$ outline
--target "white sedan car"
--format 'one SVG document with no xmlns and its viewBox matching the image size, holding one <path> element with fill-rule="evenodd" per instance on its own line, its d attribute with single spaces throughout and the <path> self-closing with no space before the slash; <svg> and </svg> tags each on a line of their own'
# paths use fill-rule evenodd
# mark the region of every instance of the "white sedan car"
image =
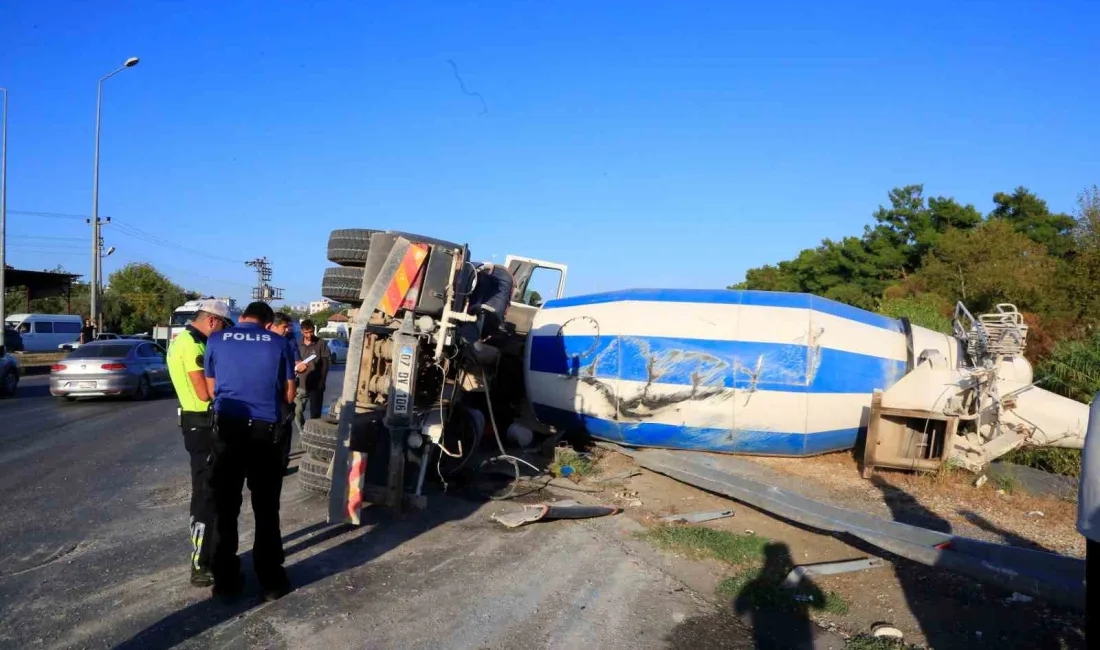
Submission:
<svg viewBox="0 0 1100 650">
<path fill-rule="evenodd" d="M 332 359 L 332 363 L 345 363 L 348 355 L 348 345 L 346 341 L 342 339 L 337 338 L 335 339 L 328 339 L 327 343 Z"/>
</svg>

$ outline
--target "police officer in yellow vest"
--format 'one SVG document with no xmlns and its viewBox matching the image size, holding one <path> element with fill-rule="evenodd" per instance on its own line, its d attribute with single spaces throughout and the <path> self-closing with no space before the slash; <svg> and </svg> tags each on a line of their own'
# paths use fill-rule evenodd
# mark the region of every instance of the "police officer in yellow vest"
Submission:
<svg viewBox="0 0 1100 650">
<path fill-rule="evenodd" d="M 216 509 L 211 482 L 213 463 L 214 439 L 212 400 L 204 375 L 204 359 L 207 340 L 210 335 L 234 324 L 231 320 L 227 304 L 218 300 L 204 300 L 193 320 L 170 344 L 167 360 L 170 375 L 179 403 L 179 422 L 182 429 L 184 445 L 190 456 L 192 487 L 190 506 L 190 527 L 192 548 L 190 581 L 193 586 L 208 587 L 214 583 L 212 569 Z"/>
</svg>

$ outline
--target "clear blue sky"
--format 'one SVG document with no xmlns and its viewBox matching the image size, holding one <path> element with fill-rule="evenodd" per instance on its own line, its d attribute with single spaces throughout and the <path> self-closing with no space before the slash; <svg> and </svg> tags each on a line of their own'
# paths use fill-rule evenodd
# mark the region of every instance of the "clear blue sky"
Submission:
<svg viewBox="0 0 1100 650">
<path fill-rule="evenodd" d="M 107 226 L 107 243 L 118 248 L 106 272 L 130 260 L 150 260 L 187 288 L 245 298 L 253 278 L 243 259 L 266 254 L 274 264 L 275 281 L 295 303 L 318 297 L 328 230 L 339 227 L 395 228 L 469 243 L 477 259 L 519 254 L 568 263 L 570 294 L 629 287 L 719 287 L 740 280 L 747 268 L 784 259 L 824 238 L 860 233 L 890 188 L 911 182 L 989 210 L 991 194 L 1023 184 L 1066 212 L 1086 185 L 1100 181 L 1100 43 L 1097 32 L 1100 4 L 1094 3 L 796 3 L 448 2 L 0 2 L 0 84 L 11 91 L 8 210 L 85 214 L 90 213 L 96 80 L 132 55 L 142 63 L 105 83 L 100 211 L 170 243 L 208 251 L 227 262 L 152 244 Z M 18 267 L 89 270 L 88 227 L 80 220 L 9 214 L 9 260 Z M 463 92 L 448 61 L 453 59 L 468 91 L 481 93 L 487 107 Z"/>
</svg>

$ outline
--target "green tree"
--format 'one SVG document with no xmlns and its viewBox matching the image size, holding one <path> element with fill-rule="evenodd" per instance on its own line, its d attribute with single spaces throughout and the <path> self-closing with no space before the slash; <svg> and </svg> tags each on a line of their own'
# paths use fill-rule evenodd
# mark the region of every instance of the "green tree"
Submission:
<svg viewBox="0 0 1100 650">
<path fill-rule="evenodd" d="M 936 247 L 926 256 L 919 275 L 928 290 L 953 302 L 962 300 L 973 312 L 989 310 L 999 302 L 1012 302 L 1022 309 L 1037 311 L 1050 303 L 1050 293 L 1054 284 L 1056 265 L 1044 246 L 1017 231 L 1005 220 L 993 219 L 970 231 L 950 230 L 941 237 Z"/>
<path fill-rule="evenodd" d="M 105 303 L 105 321 L 117 326 L 120 333 L 127 334 L 149 331 L 159 323 L 164 323 L 169 320 L 174 309 L 186 301 L 188 292 L 173 283 L 149 263 L 131 263 L 110 275 Z"/>
<path fill-rule="evenodd" d="M 1100 250 L 1100 188 L 1095 184 L 1078 195 L 1078 207 L 1075 217 L 1076 224 L 1074 230 L 1074 235 L 1078 249 L 1094 251 Z"/>
<path fill-rule="evenodd" d="M 992 219 L 1002 219 L 1008 222 L 1019 232 L 1027 236 L 1034 241 L 1044 245 L 1052 255 L 1063 257 L 1072 251 L 1075 243 L 1073 235 L 1077 222 L 1072 216 L 1060 213 L 1051 213 L 1046 202 L 1032 193 L 1024 187 L 1019 186 L 1010 194 L 1002 192 L 996 193 L 993 198 L 995 206 L 988 216 Z"/>
<path fill-rule="evenodd" d="M 1094 332 L 1091 336 L 1083 340 L 1067 340 L 1056 343 L 1049 357 L 1038 364 L 1036 375 L 1041 380 L 1043 388 L 1085 403 L 1089 403 L 1100 389 L 1100 332 Z"/>
<path fill-rule="evenodd" d="M 911 324 L 947 334 L 952 334 L 952 319 L 947 314 L 951 309 L 951 304 L 941 297 L 933 294 L 922 293 L 898 298 L 887 298 L 882 301 L 878 311 L 883 314 L 895 318 L 908 318 Z"/>
<path fill-rule="evenodd" d="M 923 185 L 911 185 L 895 189 L 889 193 L 890 207 L 880 206 L 874 214 L 876 225 L 866 227 L 863 239 L 868 249 L 875 257 L 884 279 L 904 277 L 918 269 L 925 255 L 936 243 L 939 237 L 949 229 L 966 230 L 977 226 L 982 220 L 981 213 L 972 205 L 960 205 L 954 199 L 942 197 L 931 197 L 926 204 L 923 195 Z"/>
<path fill-rule="evenodd" d="M 970 229 L 981 222 L 981 213 L 971 205 L 962 205 L 950 198 L 934 197 L 925 201 L 922 184 L 892 189 L 889 195 L 890 207 L 880 206 L 873 216 L 876 224 L 866 227 L 862 238 L 847 237 L 840 241 L 825 240 L 818 248 L 804 250 L 793 260 L 748 270 L 745 281 L 730 288 L 808 292 L 866 309 L 874 309 L 885 288 L 892 282 L 905 278 L 919 268 L 922 258 L 948 229 Z"/>
<path fill-rule="evenodd" d="M 330 308 L 310 315 L 309 318 L 313 320 L 317 329 L 324 327 L 328 324 L 328 320 L 337 312 Z"/>
</svg>

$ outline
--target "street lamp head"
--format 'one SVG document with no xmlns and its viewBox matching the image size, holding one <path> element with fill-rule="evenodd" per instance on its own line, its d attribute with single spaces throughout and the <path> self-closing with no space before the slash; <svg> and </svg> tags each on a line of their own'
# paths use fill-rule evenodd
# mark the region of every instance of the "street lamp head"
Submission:
<svg viewBox="0 0 1100 650">
<path fill-rule="evenodd" d="M 116 248 L 112 246 L 106 250 L 105 256 L 109 256 L 115 252 Z"/>
<path fill-rule="evenodd" d="M 136 66 L 139 62 L 139 57 L 131 57 L 125 61 L 124 66 L 128 68 Z"/>
</svg>

